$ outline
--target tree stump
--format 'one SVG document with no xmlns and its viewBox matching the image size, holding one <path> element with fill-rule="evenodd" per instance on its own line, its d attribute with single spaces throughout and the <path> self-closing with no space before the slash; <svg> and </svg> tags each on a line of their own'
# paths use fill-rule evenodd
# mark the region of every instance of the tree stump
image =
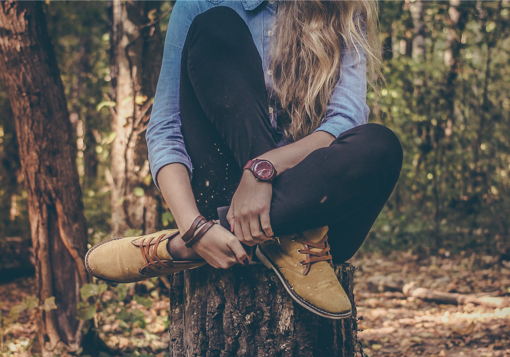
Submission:
<svg viewBox="0 0 510 357">
<path fill-rule="evenodd" d="M 205 357 L 262 356 L 296 357 L 300 356 L 331 357 L 337 356 L 348 357 L 354 356 L 357 343 L 357 323 L 353 292 L 355 268 L 349 264 L 336 265 L 336 273 L 353 305 L 353 317 L 341 320 L 330 320 L 316 315 L 303 308 L 292 300 L 273 271 L 267 269 L 261 264 L 252 264 L 248 266 L 236 266 L 228 270 L 217 270 L 208 266 L 175 274 L 170 279 L 171 284 L 169 321 L 170 345 L 170 356 L 175 357 L 201 356 Z"/>
</svg>

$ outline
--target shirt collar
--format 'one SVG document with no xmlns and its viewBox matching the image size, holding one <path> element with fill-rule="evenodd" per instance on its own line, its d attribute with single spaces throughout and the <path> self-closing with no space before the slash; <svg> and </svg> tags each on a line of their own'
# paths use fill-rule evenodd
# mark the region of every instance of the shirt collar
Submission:
<svg viewBox="0 0 510 357">
<path fill-rule="evenodd" d="M 263 1 L 264 0 L 241 0 L 243 6 L 245 10 L 249 11 L 254 9 L 260 5 Z"/>
</svg>

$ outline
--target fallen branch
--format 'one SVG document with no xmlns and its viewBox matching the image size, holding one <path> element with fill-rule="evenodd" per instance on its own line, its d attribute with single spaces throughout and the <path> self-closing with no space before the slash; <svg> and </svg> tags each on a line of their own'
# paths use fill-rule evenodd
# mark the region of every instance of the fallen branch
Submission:
<svg viewBox="0 0 510 357">
<path fill-rule="evenodd" d="M 416 286 L 416 282 L 412 282 L 403 286 L 402 291 L 407 297 L 413 297 L 432 302 L 443 304 L 448 304 L 461 305 L 471 303 L 484 306 L 496 308 L 510 307 L 510 301 L 508 297 L 483 296 L 479 296 L 475 294 L 471 294 L 449 293 L 431 289 L 428 289 Z"/>
<path fill-rule="evenodd" d="M 401 281 L 396 281 L 386 277 L 374 277 L 368 280 L 369 290 L 373 290 L 375 289 L 381 292 L 387 291 L 403 293 L 406 297 L 411 297 L 440 304 L 447 304 L 462 305 L 470 303 L 495 308 L 499 308 L 510 307 L 510 299 L 507 297 L 490 296 L 478 294 L 472 294 L 450 293 L 432 289 L 429 289 L 417 286 L 416 282 L 405 284 Z"/>
</svg>

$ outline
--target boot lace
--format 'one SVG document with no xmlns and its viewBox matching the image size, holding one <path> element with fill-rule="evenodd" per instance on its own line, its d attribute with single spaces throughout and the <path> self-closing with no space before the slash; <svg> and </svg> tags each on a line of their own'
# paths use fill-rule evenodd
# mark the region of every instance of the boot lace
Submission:
<svg viewBox="0 0 510 357">
<path fill-rule="evenodd" d="M 301 266 L 302 265 L 306 267 L 302 274 L 306 275 L 309 271 L 312 264 L 321 261 L 329 261 L 330 266 L 333 266 L 332 261 L 332 256 L 330 252 L 330 247 L 327 241 L 328 238 L 326 234 L 321 241 L 317 242 L 310 242 L 303 238 L 298 237 L 293 240 L 297 242 L 303 244 L 303 249 L 298 249 L 298 253 L 302 254 L 306 254 L 306 259 L 300 261 Z M 312 250 L 314 248 L 317 250 Z"/>
<path fill-rule="evenodd" d="M 151 237 L 142 239 L 139 243 L 139 247 L 143 258 L 145 263 L 140 269 L 140 274 L 150 273 L 156 270 L 160 270 L 165 268 L 173 266 L 172 261 L 164 261 L 160 259 L 157 255 L 157 249 L 163 238 L 167 237 L 167 234 L 163 234 L 157 237 L 155 236 Z"/>
</svg>

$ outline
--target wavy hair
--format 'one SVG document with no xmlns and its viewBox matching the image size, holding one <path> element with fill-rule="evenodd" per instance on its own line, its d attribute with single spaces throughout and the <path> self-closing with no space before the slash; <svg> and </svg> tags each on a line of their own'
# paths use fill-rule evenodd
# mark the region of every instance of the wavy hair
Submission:
<svg viewBox="0 0 510 357">
<path fill-rule="evenodd" d="M 271 45 L 271 59 L 269 67 L 272 71 L 274 94 L 285 113 L 283 125 L 287 137 L 297 140 L 313 132 L 319 125 L 326 112 L 327 105 L 333 91 L 341 76 L 342 54 L 344 50 L 354 51 L 361 60 L 361 49 L 367 56 L 367 82 L 374 88 L 378 78 L 382 77 L 381 68 L 381 48 L 378 36 L 377 21 L 377 5 L 375 0 L 356 0 L 352 1 L 338 0 L 329 1 L 309 0 L 289 0 L 280 2 Z"/>
</svg>

